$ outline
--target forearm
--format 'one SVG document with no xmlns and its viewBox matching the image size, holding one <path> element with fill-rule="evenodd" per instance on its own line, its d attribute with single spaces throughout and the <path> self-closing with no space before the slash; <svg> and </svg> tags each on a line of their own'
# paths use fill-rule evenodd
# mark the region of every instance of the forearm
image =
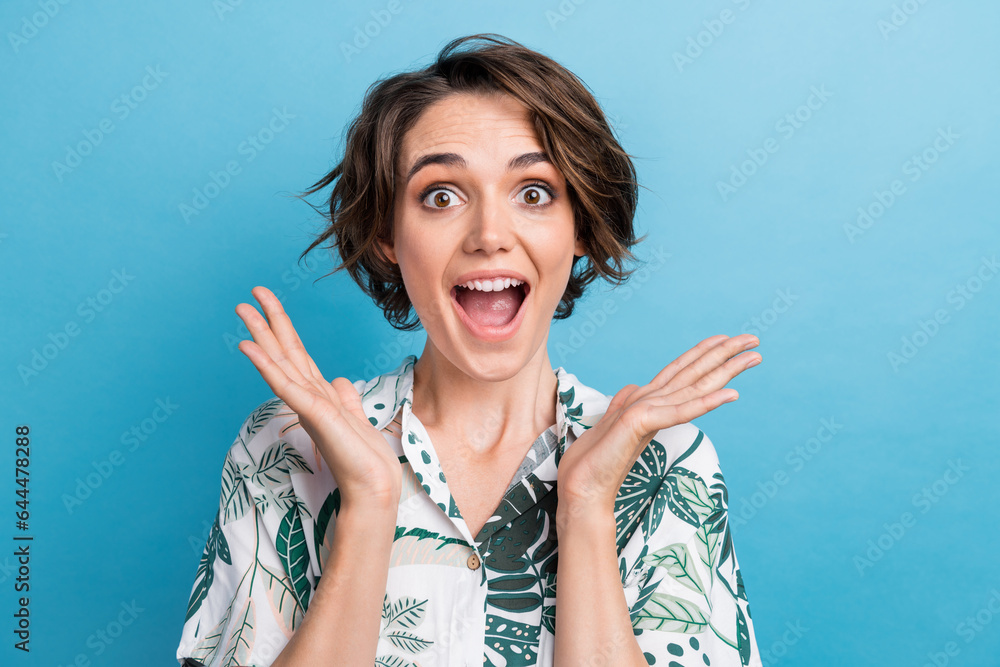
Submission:
<svg viewBox="0 0 1000 667">
<path fill-rule="evenodd" d="M 302 665 L 350 666 L 371 665 L 375 662 L 391 549 L 395 531 L 396 508 L 380 510 L 358 508 L 356 512 L 345 505 L 338 516 L 329 556 L 303 621 L 271 667 L 286 667 Z"/>
<path fill-rule="evenodd" d="M 612 513 L 586 510 L 571 511 L 567 508 L 562 515 L 557 515 L 558 560 L 554 667 L 575 667 L 583 664 L 646 667 L 647 663 L 635 638 L 618 568 L 615 538 L 615 521 Z"/>
</svg>

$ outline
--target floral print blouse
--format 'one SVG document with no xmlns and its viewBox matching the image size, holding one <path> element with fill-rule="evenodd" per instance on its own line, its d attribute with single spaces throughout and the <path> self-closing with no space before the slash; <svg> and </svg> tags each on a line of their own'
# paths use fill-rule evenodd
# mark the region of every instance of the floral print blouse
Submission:
<svg viewBox="0 0 1000 667">
<path fill-rule="evenodd" d="M 414 356 L 410 356 L 396 369 L 368 381 L 355 382 L 366 415 L 396 452 L 403 470 L 403 482 L 382 613 L 376 667 L 512 667 L 553 664 L 558 548 L 555 520 L 558 464 L 565 450 L 604 414 L 611 397 L 582 384 L 575 376 L 558 367 L 557 423 L 535 440 L 495 512 L 474 536 L 456 506 L 431 440 L 411 410 Z M 328 467 L 291 410 L 276 397 L 255 409 L 242 425 L 223 465 L 219 506 L 196 573 L 176 656 L 181 665 L 219 667 L 271 665 L 302 620 L 328 557 L 340 507 L 340 493 Z M 621 579 L 636 639 L 650 665 L 681 667 L 761 665 L 746 595 L 728 523 L 726 487 L 712 443 L 695 425 L 687 423 L 659 431 L 632 467 L 615 500 L 616 541 Z"/>
</svg>

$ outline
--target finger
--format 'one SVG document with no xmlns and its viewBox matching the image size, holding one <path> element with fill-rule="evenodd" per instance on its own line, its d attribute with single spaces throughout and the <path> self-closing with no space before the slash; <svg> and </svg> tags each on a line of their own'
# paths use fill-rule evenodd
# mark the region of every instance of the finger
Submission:
<svg viewBox="0 0 1000 667">
<path fill-rule="evenodd" d="M 641 429 L 644 435 L 654 434 L 660 430 L 691 421 L 700 417 L 724 404 L 738 399 L 738 392 L 731 388 L 725 388 L 704 396 L 699 397 L 674 405 L 649 405 L 644 411 Z"/>
<path fill-rule="evenodd" d="M 278 364 L 254 341 L 243 340 L 238 344 L 238 348 L 254 365 L 262 377 L 277 397 L 286 403 L 296 414 L 309 414 L 315 409 L 318 396 L 290 378 Z"/>
<path fill-rule="evenodd" d="M 360 395 L 348 378 L 339 377 L 330 382 L 331 390 L 336 396 L 338 402 L 346 409 L 350 412 L 366 422 L 370 422 L 363 409 Z"/>
<path fill-rule="evenodd" d="M 319 370 L 307 352 L 291 321 L 278 298 L 267 288 L 258 285 L 252 292 L 264 310 L 265 314 L 276 339 L 282 346 L 287 357 L 292 361 L 303 376 L 310 375 L 317 380 L 325 382 Z"/>
<path fill-rule="evenodd" d="M 631 394 L 639 388 L 637 384 L 630 384 L 621 388 L 613 397 L 609 404 L 605 414 L 610 414 L 612 415 L 625 406 L 628 398 Z"/>
<path fill-rule="evenodd" d="M 749 352 L 729 359 L 726 363 L 705 375 L 694 383 L 671 392 L 654 396 L 648 399 L 659 405 L 677 405 L 696 398 L 707 395 L 724 387 L 736 376 L 751 367 L 756 365 L 762 361 L 762 356 L 756 352 Z"/>
<path fill-rule="evenodd" d="M 750 333 L 725 340 L 708 349 L 699 357 L 683 368 L 658 390 L 659 394 L 671 393 L 693 384 L 707 374 L 726 363 L 730 359 L 747 349 L 754 347 L 759 344 L 759 340 Z"/>
<path fill-rule="evenodd" d="M 631 400 L 627 401 L 625 407 L 638 400 L 661 389 L 682 369 L 711 349 L 730 338 L 721 334 L 706 338 L 671 362 L 665 367 L 646 385 L 632 395 Z"/>
<path fill-rule="evenodd" d="M 257 346 L 291 379 L 304 386 L 309 383 L 292 361 L 288 358 L 284 350 L 275 337 L 266 319 L 250 304 L 240 303 L 236 308 L 236 312 L 243 321 Z"/>
</svg>

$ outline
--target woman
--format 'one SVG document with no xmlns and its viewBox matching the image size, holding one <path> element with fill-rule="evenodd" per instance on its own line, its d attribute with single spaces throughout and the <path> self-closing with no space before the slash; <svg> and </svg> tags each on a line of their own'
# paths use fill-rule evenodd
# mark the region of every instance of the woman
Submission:
<svg viewBox="0 0 1000 667">
<path fill-rule="evenodd" d="M 239 345 L 276 395 L 249 416 L 225 459 L 220 507 L 195 580 L 177 658 L 189 665 L 692 665 L 759 665 L 747 601 L 728 530 L 726 489 L 711 442 L 689 421 L 737 397 L 727 382 L 760 359 L 753 335 L 709 337 L 668 365 L 649 383 L 605 396 L 549 362 L 546 345 L 551 320 L 568 316 L 585 286 L 600 276 L 620 283 L 628 274 L 637 188 L 632 164 L 612 134 L 598 104 L 574 75 L 544 56 L 497 35 L 478 35 L 450 42 L 428 68 L 384 79 L 372 88 L 348 133 L 344 160 L 306 195 L 335 183 L 329 202 L 329 227 L 305 252 L 330 239 L 351 275 L 397 328 L 426 328 L 424 353 L 369 381 L 326 380 L 304 349 L 280 302 L 263 286 L 252 290 L 267 319 L 246 303 L 236 308 L 254 338 Z"/>
</svg>

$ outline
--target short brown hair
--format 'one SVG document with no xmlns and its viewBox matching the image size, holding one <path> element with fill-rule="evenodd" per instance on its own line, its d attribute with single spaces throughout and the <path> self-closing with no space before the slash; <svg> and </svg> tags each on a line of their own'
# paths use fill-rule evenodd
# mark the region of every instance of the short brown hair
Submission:
<svg viewBox="0 0 1000 667">
<path fill-rule="evenodd" d="M 343 161 L 299 197 L 310 195 L 335 182 L 325 210 L 314 207 L 330 223 L 299 258 L 329 239 L 329 249 L 336 248 L 343 262 L 327 276 L 343 268 L 383 311 L 386 318 L 396 329 L 411 330 L 419 326 L 419 318 L 408 322 L 412 306 L 397 265 L 386 259 L 377 241 L 392 239 L 397 163 L 404 135 L 428 106 L 453 93 L 506 94 L 525 105 L 546 154 L 564 176 L 574 212 L 575 228 L 586 249 L 586 257 L 574 257 L 570 279 L 553 319 L 568 318 L 585 287 L 599 276 L 621 285 L 633 270 L 624 268 L 625 260 L 636 260 L 629 248 L 639 242 L 632 227 L 639 191 L 633 163 L 616 139 L 597 101 L 582 81 L 553 60 L 501 35 L 486 33 L 457 38 L 448 43 L 428 67 L 378 80 L 367 90 L 360 113 L 348 126 Z"/>
</svg>

